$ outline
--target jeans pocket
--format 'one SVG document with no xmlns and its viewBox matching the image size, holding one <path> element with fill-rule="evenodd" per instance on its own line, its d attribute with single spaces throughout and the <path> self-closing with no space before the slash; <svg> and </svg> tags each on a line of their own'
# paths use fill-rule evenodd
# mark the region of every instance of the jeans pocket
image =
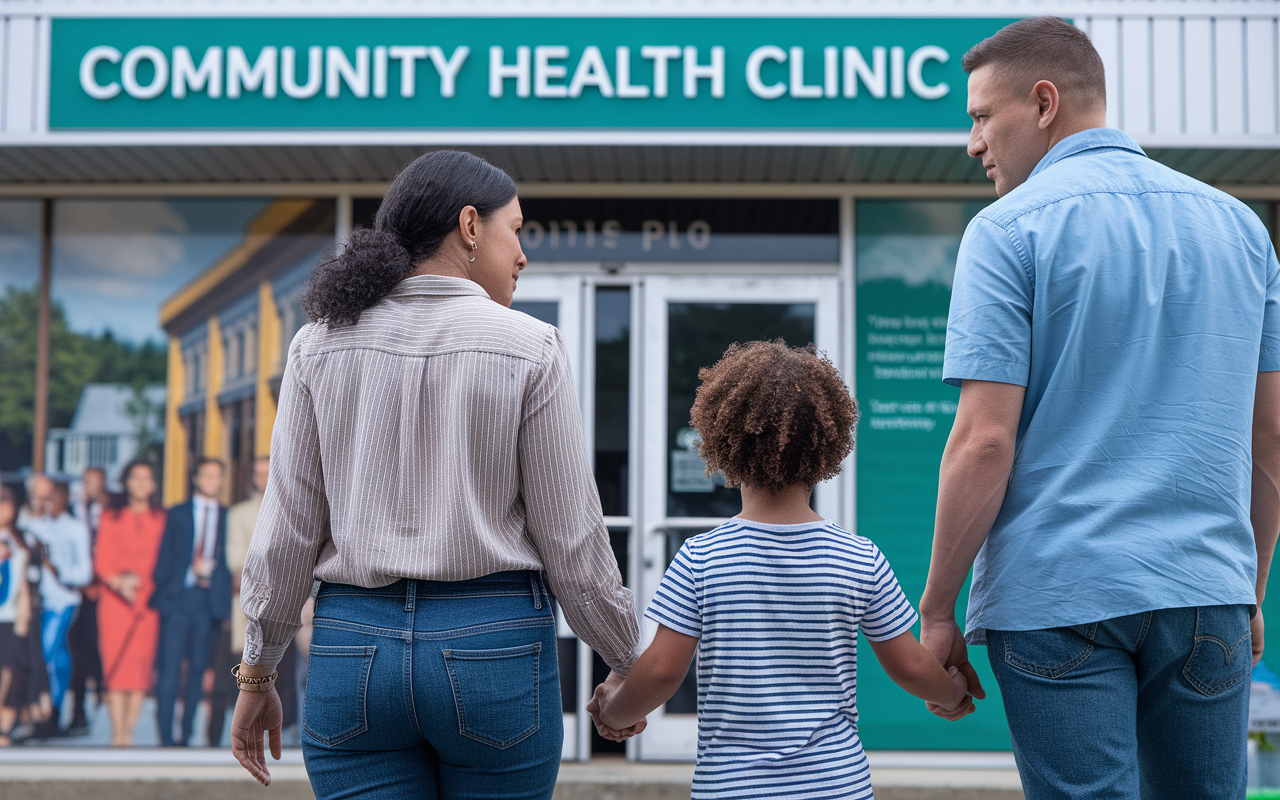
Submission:
<svg viewBox="0 0 1280 800">
<path fill-rule="evenodd" d="M 1005 631 L 999 632 L 1004 642 L 1005 660 L 1008 665 L 1025 672 L 1053 679 L 1059 678 L 1083 663 L 1092 652 L 1098 623 L 1029 631 Z"/>
<path fill-rule="evenodd" d="M 509 748 L 537 732 L 539 728 L 539 683 L 541 642 L 522 646 L 492 650 L 444 650 L 443 655 L 454 695 L 461 735 L 499 749 Z"/>
<path fill-rule="evenodd" d="M 305 732 L 319 744 L 332 747 L 368 731 L 366 699 L 370 669 L 377 647 L 372 645 L 362 646 L 313 645 L 310 649 L 310 655 L 305 702 Z"/>
<path fill-rule="evenodd" d="M 1232 687 L 1250 675 L 1252 667 L 1252 654 L 1248 608 L 1242 605 L 1200 607 L 1196 609 L 1196 625 L 1192 651 L 1182 674 L 1192 686 L 1206 696 L 1213 696 Z"/>
</svg>

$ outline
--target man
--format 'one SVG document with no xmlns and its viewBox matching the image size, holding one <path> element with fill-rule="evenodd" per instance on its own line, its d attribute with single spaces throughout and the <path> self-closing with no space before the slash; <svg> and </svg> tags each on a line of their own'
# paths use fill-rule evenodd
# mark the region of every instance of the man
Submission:
<svg viewBox="0 0 1280 800">
<path fill-rule="evenodd" d="M 1228 196 L 1149 160 L 1130 137 L 1106 126 L 1103 64 L 1083 32 L 1058 19 L 1040 18 L 1014 22 L 965 55 L 972 129 L 968 154 L 981 160 L 1000 198 L 972 220 L 960 247 L 947 335 L 944 380 L 961 388 L 958 412 L 943 458 L 930 574 L 921 606 L 923 643 L 945 663 L 965 670 L 976 698 L 983 697 L 954 617 L 957 597 L 972 563 L 967 642 L 985 643 L 1002 695 L 1027 800 L 1050 798 L 1243 798 L 1250 669 L 1263 650 L 1261 605 L 1280 520 L 1280 271 L 1264 226 L 1247 207 Z"/>
<path fill-rule="evenodd" d="M 97 606 L 98 588 L 96 581 L 91 581 L 82 591 L 82 601 L 68 636 L 72 662 L 72 668 L 70 688 L 72 693 L 73 719 L 68 730 L 69 735 L 87 735 L 89 731 L 86 704 L 88 682 L 92 680 L 96 691 L 101 692 L 102 671 L 97 620 Z M 98 467 L 90 467 L 83 472 L 81 498 L 75 503 L 75 517 L 88 529 L 91 557 L 96 550 L 96 539 L 101 516 L 108 502 L 105 471 Z"/>
<path fill-rule="evenodd" d="M 37 736 L 57 735 L 62 704 L 71 681 L 72 659 L 68 644 L 68 635 L 82 601 L 80 589 L 89 583 L 93 576 L 88 529 L 69 514 L 69 488 L 66 483 L 49 481 L 46 486 L 43 481 L 32 487 L 41 490 L 37 497 L 39 517 L 34 516 L 36 509 L 26 518 L 28 530 L 43 554 L 43 564 L 39 584 L 41 604 L 41 636 L 42 652 L 49 680 L 53 717 L 37 731 Z"/>
<path fill-rule="evenodd" d="M 224 468 L 220 460 L 201 457 L 192 474 L 193 499 L 170 508 L 154 575 L 155 588 L 150 600 L 151 607 L 159 611 L 161 620 L 156 665 L 158 675 L 156 689 L 158 730 L 162 746 L 186 746 L 190 741 L 197 707 L 203 696 L 203 678 L 219 629 L 230 613 L 231 579 L 225 558 L 226 512 L 217 500 L 223 488 Z M 187 663 L 180 737 L 175 739 L 173 731 L 174 714 L 184 659 Z"/>
<path fill-rule="evenodd" d="M 209 726 L 209 742 L 213 744 L 221 743 L 227 709 L 233 706 L 239 690 L 231 673 L 233 666 L 241 661 L 245 643 L 246 621 L 240 603 L 240 584 L 248 551 L 260 511 L 269 473 L 270 457 L 262 456 L 254 460 L 252 476 L 254 493 L 247 499 L 232 506 L 228 511 L 226 556 L 231 575 L 232 597 L 230 609 L 231 617 L 217 646 L 216 665 Z M 297 650 L 290 645 L 278 666 L 285 729 L 297 719 L 297 693 L 283 687 L 293 688 Z"/>
</svg>

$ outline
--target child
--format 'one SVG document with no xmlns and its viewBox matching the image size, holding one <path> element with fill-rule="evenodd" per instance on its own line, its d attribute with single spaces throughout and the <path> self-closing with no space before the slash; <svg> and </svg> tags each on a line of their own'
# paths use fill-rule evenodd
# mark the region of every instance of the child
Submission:
<svg viewBox="0 0 1280 800">
<path fill-rule="evenodd" d="M 792 350 L 780 341 L 733 345 L 716 365 L 704 370 L 691 417 L 708 470 L 722 470 L 729 484 L 741 487 L 743 510 L 737 518 L 685 542 L 664 577 L 645 616 L 659 624 L 655 638 L 620 687 L 600 686 L 588 709 L 613 739 L 671 697 L 686 675 L 691 657 L 698 651 L 698 754 L 692 789 L 692 800 L 715 798 L 872 798 L 868 764 L 857 734 L 856 686 L 858 630 L 863 632 L 888 675 L 906 691 L 951 711 L 967 701 L 967 681 L 953 667 L 949 672 L 916 641 L 909 628 L 918 619 L 883 555 L 870 540 L 848 533 L 809 508 L 813 486 L 836 475 L 852 447 L 858 412 L 835 368 L 811 346 Z"/>
</svg>

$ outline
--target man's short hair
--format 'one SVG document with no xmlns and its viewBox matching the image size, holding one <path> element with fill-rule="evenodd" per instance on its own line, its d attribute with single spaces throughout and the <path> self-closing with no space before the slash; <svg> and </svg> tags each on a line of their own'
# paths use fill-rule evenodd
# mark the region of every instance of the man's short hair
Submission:
<svg viewBox="0 0 1280 800">
<path fill-rule="evenodd" d="M 226 467 L 222 460 L 214 457 L 206 456 L 197 459 L 191 470 L 191 476 L 193 479 L 204 465 L 211 464 L 217 465 L 221 471 L 225 473 Z"/>
<path fill-rule="evenodd" d="M 52 486 L 52 491 L 54 496 L 64 500 L 68 499 L 70 494 L 70 488 L 68 483 L 61 481 L 53 481 Z"/>
<path fill-rule="evenodd" d="M 1103 62 L 1086 34 L 1066 21 L 1056 17 L 1046 16 L 1028 18 L 1012 23 L 977 44 L 962 57 L 962 68 L 967 74 L 985 66 L 992 66 L 1002 82 L 1019 95 L 1029 94 L 1037 81 L 1048 80 L 1058 88 L 1060 95 L 1082 108 L 1106 107 L 1105 73 Z"/>
</svg>

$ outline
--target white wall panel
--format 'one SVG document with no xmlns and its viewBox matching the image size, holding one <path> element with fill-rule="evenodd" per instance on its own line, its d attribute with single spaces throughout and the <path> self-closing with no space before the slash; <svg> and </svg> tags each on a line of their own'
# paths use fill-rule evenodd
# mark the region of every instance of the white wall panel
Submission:
<svg viewBox="0 0 1280 800">
<path fill-rule="evenodd" d="M 1246 116 L 1247 132 L 1251 134 L 1276 134 L 1276 114 L 1277 108 L 1275 19 L 1253 18 L 1245 21 Z"/>
<path fill-rule="evenodd" d="M 9 132 L 30 132 L 35 130 L 35 103 L 38 30 L 35 17 L 17 17 L 7 19 L 6 32 L 4 91 L 4 131 Z"/>
<path fill-rule="evenodd" d="M 1105 70 L 1107 103 L 1107 124 L 1119 128 L 1121 99 L 1120 81 L 1121 67 L 1119 60 L 1119 24 L 1117 18 L 1108 16 L 1089 18 L 1087 29 L 1092 42 L 1102 58 Z"/>
<path fill-rule="evenodd" d="M 1189 18 L 1183 22 L 1183 62 L 1182 67 L 1183 85 L 1184 133 L 1198 135 L 1212 134 L 1214 126 L 1214 105 L 1211 21 L 1206 18 Z"/>
<path fill-rule="evenodd" d="M 1245 108 L 1244 93 L 1245 84 L 1244 71 L 1244 19 L 1237 17 L 1218 17 L 1215 21 L 1215 48 L 1216 134 L 1241 134 L 1245 132 L 1244 123 Z"/>
<path fill-rule="evenodd" d="M 1182 21 L 1176 18 L 1156 18 L 1151 21 L 1150 37 L 1152 57 L 1152 97 L 1154 129 L 1159 134 L 1182 134 L 1183 127 Z"/>
<path fill-rule="evenodd" d="M 1121 72 L 1121 124 L 1124 130 L 1132 134 L 1143 134 L 1152 132 L 1151 83 L 1151 20 L 1145 17 L 1129 17 L 1121 20 L 1120 54 Z"/>
</svg>

